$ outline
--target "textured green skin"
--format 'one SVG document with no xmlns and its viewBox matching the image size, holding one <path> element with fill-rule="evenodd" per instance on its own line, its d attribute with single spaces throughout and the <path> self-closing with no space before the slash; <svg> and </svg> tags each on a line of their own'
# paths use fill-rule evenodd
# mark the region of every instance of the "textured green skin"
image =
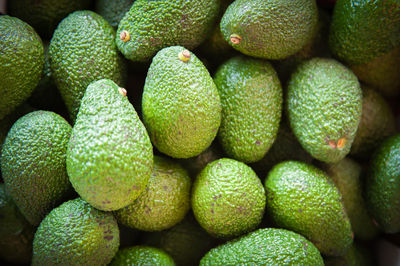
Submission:
<svg viewBox="0 0 400 266">
<path fill-rule="evenodd" d="M 119 247 L 119 231 L 117 222 L 112 213 L 98 210 L 80 198 L 77 198 L 66 202 L 51 211 L 41 223 L 35 234 L 33 244 L 33 250 L 32 265 L 108 265 L 117 252 Z"/>
<path fill-rule="evenodd" d="M 0 259 L 17 264 L 29 264 L 32 256 L 32 243 L 35 231 L 35 229 L 23 216 L 11 198 L 5 190 L 4 184 L 0 182 Z"/>
<path fill-rule="evenodd" d="M 352 235 L 351 225 L 341 200 L 341 195 L 330 178 L 321 170 L 311 165 L 302 162 L 292 161 L 286 161 L 277 165 L 270 171 L 265 183 L 267 198 L 267 212 L 277 226 L 291 230 L 304 236 L 312 242 L 324 255 L 337 256 L 344 255 L 353 242 Z"/>
<path fill-rule="evenodd" d="M 143 119 L 153 144 L 161 152 L 175 158 L 187 158 L 196 156 L 206 149 L 215 138 L 221 121 L 221 105 L 218 91 L 208 71 L 200 60 L 192 53 L 188 62 L 184 62 L 179 59 L 178 54 L 185 49 L 179 45 L 161 49 L 153 59 L 147 74 L 142 99 L 142 109 Z"/>
<path fill-rule="evenodd" d="M 374 252 L 372 252 L 363 246 L 362 246 L 356 242 L 355 241 L 348 250 L 348 252 L 344 255 L 340 257 L 328 257 L 324 259 L 325 266 L 368 266 L 377 265 L 372 254 L 374 254 Z"/>
<path fill-rule="evenodd" d="M 259 229 L 239 238 L 232 240 L 209 251 L 200 261 L 200 266 L 211 265 L 316 265 L 324 265 L 323 260 L 319 251 L 312 243 L 302 236 L 296 233 L 283 229 L 269 228 Z"/>
<path fill-rule="evenodd" d="M 132 5 L 135 0 L 116 0 L 112 1 L 106 0 L 97 0 L 96 2 L 95 9 L 96 13 L 97 13 L 102 16 L 105 20 L 107 20 L 112 27 L 117 28 L 120 21 L 124 16 L 126 12 L 128 12 Z"/>
<path fill-rule="evenodd" d="M 217 18 L 220 4 L 220 0 L 200 0 L 193 2 L 189 2 L 186 0 L 136 0 L 130 9 L 121 20 L 118 26 L 117 35 L 115 41 L 122 54 L 128 59 L 134 61 L 148 61 L 160 50 L 165 47 L 179 45 L 192 49 L 196 47 L 205 40 L 212 30 Z M 119 33 L 125 30 L 130 33 L 130 40 L 124 43 L 120 38 Z"/>
<path fill-rule="evenodd" d="M 46 39 L 50 39 L 59 22 L 69 14 L 77 10 L 81 10 L 90 8 L 91 0 L 42 0 L 38 1 L 32 0 L 13 0 L 7 2 L 8 13 L 21 19 L 33 27 L 40 35 Z"/>
<path fill-rule="evenodd" d="M 363 93 L 362 108 L 362 113 L 361 118 L 353 144 L 352 143 L 350 154 L 364 159 L 369 158 L 371 154 L 381 142 L 385 138 L 392 135 L 396 132 L 396 121 L 393 113 L 387 101 L 377 92 L 371 88 L 363 86 L 362 89 Z"/>
<path fill-rule="evenodd" d="M 356 74 L 359 80 L 379 90 L 383 95 L 388 97 L 400 95 L 400 80 L 399 76 L 400 70 L 400 45 L 395 48 L 372 60 L 366 63 L 357 65 L 352 65 L 351 67 L 352 71 Z"/>
<path fill-rule="evenodd" d="M 184 219 L 184 220 L 175 226 L 167 230 L 144 234 L 142 239 L 144 244 L 156 247 L 166 251 L 174 260 L 177 265 L 184 266 L 198 266 L 200 260 L 214 245 L 215 239 L 210 236 L 197 222 L 191 212 Z"/>
<path fill-rule="evenodd" d="M 250 165 L 255 171 L 259 177 L 265 178 L 271 168 L 282 161 L 291 160 L 303 161 L 304 162 L 309 163 L 313 160 L 312 156 L 303 149 L 290 128 L 286 122 L 286 120 L 282 120 L 280 124 L 276 140 L 275 141 L 270 149 L 264 157 L 260 160 Z"/>
<path fill-rule="evenodd" d="M 272 145 L 276 138 L 281 117 L 283 97 L 281 84 L 273 67 L 269 62 L 241 56 L 232 58 L 222 64 L 216 73 L 214 78 L 220 97 L 222 109 L 222 117 L 218 135 L 219 140 L 223 148 L 227 155 L 235 159 L 248 163 L 258 161 L 265 155 Z"/>
<path fill-rule="evenodd" d="M 190 208 L 190 202 L 191 180 L 188 173 L 183 167 L 173 160 L 155 155 L 154 159 L 153 170 L 145 189 L 135 201 L 134 203 L 115 212 L 116 217 L 118 222 L 130 227 L 144 231 L 157 231 L 167 229 L 175 225 L 183 219 Z"/>
<path fill-rule="evenodd" d="M 67 157 L 67 171 L 72 185 L 82 198 L 98 209 L 108 211 L 119 209 L 133 203 L 146 186 L 153 168 L 153 155 L 151 142 L 145 128 L 127 97 L 119 93 L 118 86 L 111 80 L 103 79 L 89 84 L 84 97 L 68 144 Z"/>
<path fill-rule="evenodd" d="M 76 11 L 61 21 L 54 33 L 50 43 L 49 52 L 51 69 L 54 79 L 62 97 L 70 114 L 71 119 L 75 120 L 83 96 L 88 85 L 92 82 L 104 78 L 111 79 L 119 85 L 123 87 L 125 78 L 125 64 L 114 42 L 115 34 L 115 30 L 99 15 L 91 11 Z"/>
<path fill-rule="evenodd" d="M 359 0 L 338 0 L 335 5 L 332 18 L 329 37 L 329 43 L 332 53 L 341 60 L 351 65 L 366 63 L 380 56 L 396 47 L 400 44 L 400 1 L 396 0 L 381 1 L 375 0 L 371 1 Z"/>
<path fill-rule="evenodd" d="M 342 201 L 347 214 L 350 220 L 351 226 L 355 236 L 358 239 L 367 240 L 372 239 L 378 235 L 379 231 L 376 225 L 372 221 L 372 219 L 368 212 L 366 204 L 363 198 L 363 186 L 361 176 L 361 166 L 356 162 L 348 158 L 344 158 L 344 159 L 334 164 L 324 166 L 324 169 L 331 179 L 332 179 L 342 196 Z"/>
<path fill-rule="evenodd" d="M 142 266 L 157 265 L 170 266 L 174 266 L 175 264 L 171 256 L 164 251 L 160 249 L 152 247 L 146 246 L 135 246 L 126 248 L 119 250 L 115 256 L 109 266 L 120 266 L 133 265 Z"/>
<path fill-rule="evenodd" d="M 383 142 L 375 152 L 372 158 L 368 175 L 365 189 L 367 205 L 373 217 L 382 230 L 387 233 L 395 233 L 400 232 L 400 134 L 396 134 Z"/>
<path fill-rule="evenodd" d="M 10 113 L 19 105 L 23 103 L 31 94 L 41 78 L 44 61 L 44 50 L 42 42 L 39 36 L 31 26 L 17 18 L 4 15 L 0 17 L 0 30 L 1 34 L 0 45 L 0 75 L 1 79 L 0 86 L 0 91 L 1 95 L 0 102 L 0 120 Z"/>
<path fill-rule="evenodd" d="M 1 161 L 1 170 L 8 192 L 15 202 L 21 212 L 31 224 L 38 225 L 45 216 L 50 211 L 68 197 L 72 189 L 68 177 L 66 169 L 66 154 L 68 142 L 71 134 L 71 127 L 66 120 L 54 112 L 46 111 L 34 111 L 22 117 L 16 121 L 10 130 L 3 145 Z"/>
<path fill-rule="evenodd" d="M 269 59 L 282 59 L 294 54 L 300 50 L 311 39 L 316 26 L 317 26 L 318 14 L 317 6 L 315 0 L 297 0 L 293 1 L 277 0 L 268 1 L 260 0 L 235 0 L 227 9 L 220 23 L 221 30 L 225 40 L 237 50 L 244 54 L 255 57 Z M 240 44 L 233 44 L 230 40 L 231 34 L 237 34 L 242 38 Z"/>
<path fill-rule="evenodd" d="M 292 75 L 288 86 L 287 101 L 287 106 L 288 116 L 292 130 L 304 149 L 310 153 L 313 157 L 321 161 L 332 163 L 337 162 L 345 157 L 350 151 L 351 145 L 354 139 L 361 116 L 362 100 L 362 92 L 356 76 L 348 69 L 334 59 L 315 58 L 302 63 Z M 329 144 L 329 140 L 336 143 L 343 138 L 346 140 L 343 147 L 332 148 Z"/>
<path fill-rule="evenodd" d="M 265 192 L 262 183 L 253 170 L 244 163 L 232 159 L 222 158 L 208 164 L 200 173 L 197 177 L 193 185 L 192 192 L 192 209 L 197 221 L 210 234 L 216 237 L 225 239 L 232 238 L 251 231 L 260 223 L 263 216 L 266 200 Z"/>
</svg>

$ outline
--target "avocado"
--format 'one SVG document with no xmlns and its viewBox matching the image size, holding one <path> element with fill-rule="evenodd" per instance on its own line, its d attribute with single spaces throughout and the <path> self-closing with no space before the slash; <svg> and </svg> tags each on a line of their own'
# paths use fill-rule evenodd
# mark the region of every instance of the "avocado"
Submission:
<svg viewBox="0 0 400 266">
<path fill-rule="evenodd" d="M 314 158 L 327 163 L 334 163 L 339 161 L 345 157 L 350 151 L 351 146 L 355 137 L 361 116 L 362 104 L 362 92 L 357 78 L 352 71 L 334 59 L 320 58 L 314 58 L 301 63 L 291 77 L 288 85 L 287 98 L 287 110 L 288 116 L 292 130 L 304 149 L 311 154 Z"/>
<path fill-rule="evenodd" d="M 375 221 L 385 233 L 395 233 L 400 232 L 400 134 L 397 134 L 385 139 L 379 146 L 372 156 L 366 181 L 365 192 L 367 205 Z"/>
<path fill-rule="evenodd" d="M 312 165 L 296 161 L 286 161 L 276 165 L 269 173 L 265 181 L 265 186 L 267 198 L 267 214 L 278 227 L 289 229 L 302 235 L 311 241 L 319 250 L 322 254 L 330 256 L 339 256 L 344 255 L 353 242 L 353 233 L 351 227 L 350 221 L 345 211 L 340 194 L 333 182 L 325 172 Z"/>
<path fill-rule="evenodd" d="M 118 222 L 127 226 L 144 231 L 158 231 L 167 229 L 173 226 L 182 220 L 190 208 L 190 200 L 191 180 L 187 171 L 178 163 L 166 157 L 154 156 L 153 170 L 145 189 L 133 203 L 114 212 Z"/>
<path fill-rule="evenodd" d="M 218 134 L 218 138 L 226 154 L 235 159 L 246 163 L 255 162 L 261 159 L 269 150 L 276 138 L 281 117 L 283 97 L 282 88 L 276 72 L 270 63 L 264 60 L 241 56 L 230 59 L 221 65 L 215 74 L 214 81 L 218 89 L 220 97 L 222 109 L 222 116 L 221 123 Z"/>
<path fill-rule="evenodd" d="M 264 188 L 260 180 L 252 169 L 244 163 L 228 158 L 222 158 L 208 164 L 195 179 L 192 190 L 192 209 L 196 219 L 203 228 L 210 234 L 215 237 L 226 239 L 233 238 L 253 230 L 259 225 L 263 216 L 266 200 Z"/>
<path fill-rule="evenodd" d="M 95 12 L 102 16 L 113 28 L 117 28 L 120 21 L 122 19 L 126 12 L 128 12 L 132 5 L 135 0 L 115 0 L 111 1 L 107 0 L 96 0 L 95 8 Z"/>
<path fill-rule="evenodd" d="M 34 235 L 36 228 L 27 221 L 21 213 L 5 189 L 5 185 L 0 182 L 0 259 L 15 264 L 29 264 L 32 256 L 32 244 Z"/>
<path fill-rule="evenodd" d="M 333 54 L 340 60 L 348 64 L 358 77 L 362 81 L 371 86 L 378 89 L 387 96 L 391 96 L 399 93 L 400 79 L 398 74 L 400 69 L 400 1 L 362 1 L 338 0 L 334 8 L 333 13 L 329 36 L 329 43 Z"/>
<path fill-rule="evenodd" d="M 355 236 L 357 239 L 366 240 L 372 239 L 378 235 L 379 231 L 377 227 L 373 222 L 371 216 L 369 215 L 367 207 L 363 197 L 363 179 L 361 166 L 355 161 L 349 158 L 345 158 L 338 162 L 333 164 L 326 164 L 322 167 L 333 181 L 341 194 L 344 207 L 350 220 L 351 226 Z"/>
<path fill-rule="evenodd" d="M 142 62 L 150 60 L 157 52 L 163 48 L 177 45 L 186 47 L 188 49 L 194 49 L 203 42 L 212 30 L 217 18 L 220 6 L 220 0 L 200 0 L 193 2 L 186 0 L 136 0 L 133 4 L 130 9 L 121 20 L 118 26 L 117 35 L 115 41 L 122 54 L 129 60 Z"/>
<path fill-rule="evenodd" d="M 40 221 L 46 216 L 48 212 L 68 198 L 73 190 L 69 181 L 66 169 L 66 154 L 68 142 L 71 134 L 71 127 L 66 120 L 54 112 L 46 111 L 34 111 L 23 116 L 16 121 L 8 133 L 2 148 L 1 159 L 1 170 L 7 191 L 27 220 L 33 225 L 39 225 Z"/>
<path fill-rule="evenodd" d="M 148 233 L 144 233 L 142 240 L 144 244 L 160 248 L 170 254 L 178 266 L 198 266 L 200 260 L 210 249 L 214 247 L 217 241 L 202 228 L 195 219 L 191 211 L 189 212 L 181 222 L 169 229 L 161 231 Z"/>
<path fill-rule="evenodd" d="M 55 31 L 50 42 L 49 51 L 51 71 L 54 79 L 67 108 L 69 112 L 71 120 L 74 121 L 78 112 L 81 101 L 87 87 L 92 82 L 101 79 L 111 79 L 120 86 L 124 86 L 126 65 L 114 42 L 115 31 L 106 20 L 94 12 L 85 10 L 86 11 L 75 11 L 62 20 Z"/>
<path fill-rule="evenodd" d="M 361 118 L 354 141 L 351 147 L 350 154 L 358 158 L 364 159 L 368 159 L 372 153 L 381 142 L 385 138 L 392 135 L 396 132 L 396 121 L 392 110 L 387 101 L 383 98 L 379 92 L 369 87 L 363 85 L 361 86 L 363 95 L 362 102 L 362 113 Z"/>
<path fill-rule="evenodd" d="M 35 29 L 42 38 L 46 39 L 50 39 L 59 22 L 69 14 L 77 10 L 81 10 L 90 8 L 91 0 L 42 0 L 38 1 L 26 0 L 13 0 L 11 1 L 7 1 L 7 8 L 10 15 L 17 17 L 29 24 Z"/>
<path fill-rule="evenodd" d="M 53 209 L 40 224 L 35 234 L 33 242 L 33 248 L 32 265 L 108 265 L 117 252 L 119 247 L 119 232 L 118 225 L 112 213 L 98 210 L 80 198 L 68 201 Z"/>
<path fill-rule="evenodd" d="M 39 82 L 42 74 L 44 62 L 44 50 L 42 40 L 32 27 L 23 21 L 15 17 L 11 17 L 6 15 L 0 15 L 0 30 L 1 34 L 0 43 L 0 76 L 2 79 L 0 83 L 0 120 L 10 113 L 23 102 L 28 99 Z"/>
<path fill-rule="evenodd" d="M 200 266 L 213 265 L 316 265 L 324 265 L 321 255 L 317 248 L 309 241 L 301 235 L 288 230 L 275 228 L 264 228 L 253 231 L 244 236 L 237 238 L 210 250 L 200 261 Z"/>
<path fill-rule="evenodd" d="M 67 171 L 71 184 L 81 197 L 96 208 L 107 211 L 116 210 L 133 203 L 147 185 L 153 166 L 153 154 L 151 142 L 145 128 L 133 107 L 127 99 L 126 91 L 111 80 L 107 79 L 101 79 L 90 84 L 87 89 L 82 101 L 67 149 Z"/>
<path fill-rule="evenodd" d="M 208 71 L 200 60 L 191 52 L 180 46 L 172 46 L 163 49 L 156 54 L 148 70 L 142 97 L 142 111 L 144 123 L 154 146 L 161 152 L 173 158 L 188 158 L 196 156 L 209 147 L 217 134 L 221 119 L 221 105 L 218 91 Z"/>
<path fill-rule="evenodd" d="M 116 266 L 137 265 L 156 265 L 171 266 L 175 266 L 174 262 L 170 255 L 169 255 L 164 251 L 160 249 L 148 246 L 134 246 L 126 248 L 119 250 L 115 256 L 109 266 Z"/>
<path fill-rule="evenodd" d="M 236 0 L 229 6 L 224 14 L 220 23 L 220 28 L 225 40 L 235 49 L 246 55 L 267 59 L 282 59 L 294 54 L 303 48 L 310 40 L 317 26 L 318 16 L 318 10 L 315 0 L 295 0 L 291 1 L 277 0 L 263 1 L 265 0 Z"/>
</svg>

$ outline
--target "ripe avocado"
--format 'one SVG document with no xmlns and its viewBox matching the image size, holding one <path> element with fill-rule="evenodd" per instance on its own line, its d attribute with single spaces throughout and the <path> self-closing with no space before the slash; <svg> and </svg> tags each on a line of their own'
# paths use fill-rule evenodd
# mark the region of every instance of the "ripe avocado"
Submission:
<svg viewBox="0 0 400 266">
<path fill-rule="evenodd" d="M 174 260 L 164 251 L 160 249 L 148 246 L 133 246 L 119 250 L 115 256 L 109 266 L 116 266 L 137 265 L 154 265 L 171 266 L 175 266 Z"/>
<path fill-rule="evenodd" d="M 161 152 L 175 158 L 187 158 L 196 156 L 209 147 L 217 134 L 221 119 L 221 105 L 218 91 L 208 71 L 200 60 L 191 52 L 180 46 L 172 46 L 163 49 L 154 57 L 147 74 L 142 99 L 142 111 L 144 123 L 154 146 Z"/>
<path fill-rule="evenodd" d="M 395 233 L 400 232 L 400 134 L 396 134 L 386 139 L 378 148 L 373 155 L 367 177 L 365 190 L 367 205 L 372 215 L 376 222 L 383 231 L 387 233 Z"/>
<path fill-rule="evenodd" d="M 266 228 L 254 231 L 246 235 L 235 239 L 210 250 L 200 261 L 200 266 L 213 265 L 301 265 L 324 265 L 321 255 L 317 248 L 309 241 L 301 235 L 288 230 L 275 228 Z"/>
<path fill-rule="evenodd" d="M 37 85 L 41 77 L 44 63 L 44 51 L 43 44 L 39 36 L 30 25 L 17 18 L 4 15 L 0 15 L 0 30 L 1 34 L 0 43 L 0 75 L 1 79 L 0 86 L 0 120 L 4 118 L 8 114 L 12 113 L 14 109 L 28 99 Z"/>
<path fill-rule="evenodd" d="M 66 120 L 54 112 L 46 111 L 35 111 L 25 115 L 17 120 L 8 133 L 3 146 L 1 156 L 1 170 L 6 187 L 8 192 L 21 212 L 30 223 L 37 226 L 47 213 L 70 196 L 72 189 L 66 170 L 66 154 L 68 142 L 71 134 L 71 127 Z"/>
<path fill-rule="evenodd" d="M 125 74 L 125 64 L 114 42 L 115 34 L 115 30 L 99 15 L 91 11 L 75 11 L 62 20 L 55 31 L 50 42 L 49 51 L 51 71 L 57 86 L 68 110 L 71 118 L 74 121 L 78 112 L 81 101 L 87 87 L 92 82 L 104 78 L 112 80 L 120 86 L 124 86 Z"/>
<path fill-rule="evenodd" d="M 316 159 L 329 163 L 334 163 L 339 161 L 345 157 L 349 152 L 355 136 L 361 116 L 362 102 L 362 92 L 356 76 L 346 67 L 334 59 L 314 58 L 301 64 L 292 75 L 288 85 L 287 100 L 287 110 L 291 128 L 304 149 L 310 153 Z"/>
<path fill-rule="evenodd" d="M 318 16 L 318 10 L 315 0 L 294 0 L 290 1 L 282 0 L 236 0 L 229 6 L 224 14 L 220 24 L 221 31 L 226 41 L 236 49 L 244 54 L 255 57 L 269 59 L 282 59 L 294 54 L 303 48 L 310 40 L 317 26 Z"/>
<path fill-rule="evenodd" d="M 339 256 L 344 255 L 353 242 L 353 234 L 350 222 L 342 203 L 340 194 L 333 182 L 325 172 L 311 165 L 302 162 L 292 161 L 285 161 L 275 166 L 269 173 L 265 181 L 265 186 L 267 197 L 267 212 L 276 225 L 276 226 L 292 230 L 304 236 L 312 242 L 319 250 L 322 254 L 330 256 Z"/>
<path fill-rule="evenodd" d="M 271 64 L 264 60 L 241 56 L 230 59 L 220 66 L 215 75 L 214 80 L 219 92 L 222 109 L 222 117 L 218 135 L 219 140 L 226 154 L 235 159 L 246 163 L 255 162 L 261 159 L 269 150 L 276 138 L 281 117 L 282 105 L 283 100 L 281 84 L 275 71 Z"/>
<path fill-rule="evenodd" d="M 190 208 L 190 200 L 191 180 L 187 171 L 178 163 L 165 157 L 154 156 L 153 170 L 145 189 L 135 201 L 135 202 L 123 208 L 118 210 L 114 213 L 118 222 L 130 227 L 144 231 L 156 231 L 168 229 L 182 220 Z"/>
<path fill-rule="evenodd" d="M 192 190 L 192 209 L 197 221 L 210 235 L 220 238 L 226 239 L 235 237 L 254 230 L 260 223 L 264 213 L 265 203 L 265 193 L 264 188 L 260 180 L 252 169 L 244 163 L 232 159 L 222 158 L 208 164 L 195 179 Z"/>
<path fill-rule="evenodd" d="M 127 59 L 134 61 L 148 61 L 160 50 L 166 47 L 178 45 L 186 47 L 188 49 L 194 49 L 203 42 L 212 30 L 217 18 L 220 6 L 220 0 L 199 0 L 195 1 L 181 0 L 136 0 L 133 4 L 130 9 L 121 20 L 118 26 L 116 41 L 118 48 Z"/>
<path fill-rule="evenodd" d="M 98 210 L 80 198 L 77 198 L 66 202 L 52 210 L 40 224 L 35 234 L 33 242 L 33 249 L 32 266 L 51 265 L 108 265 L 117 252 L 119 247 L 119 231 L 117 222 L 112 213 Z"/>
<path fill-rule="evenodd" d="M 125 89 L 121 88 L 111 80 L 103 79 L 91 83 L 88 87 L 82 101 L 67 149 L 67 171 L 72 185 L 81 197 L 96 208 L 108 211 L 119 209 L 133 203 L 146 186 L 153 167 L 153 154 L 151 142 L 144 126 L 127 98 Z"/>
</svg>

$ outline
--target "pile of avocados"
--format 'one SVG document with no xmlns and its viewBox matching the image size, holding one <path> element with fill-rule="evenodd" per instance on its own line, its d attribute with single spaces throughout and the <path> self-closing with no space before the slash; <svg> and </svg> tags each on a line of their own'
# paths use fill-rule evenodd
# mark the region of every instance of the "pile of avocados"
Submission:
<svg viewBox="0 0 400 266">
<path fill-rule="evenodd" d="M 400 1 L 322 0 L 68 0 L 7 0 L 5 13 L 0 17 L 0 265 L 373 265 L 377 263 L 376 242 L 381 239 L 400 239 Z"/>
</svg>

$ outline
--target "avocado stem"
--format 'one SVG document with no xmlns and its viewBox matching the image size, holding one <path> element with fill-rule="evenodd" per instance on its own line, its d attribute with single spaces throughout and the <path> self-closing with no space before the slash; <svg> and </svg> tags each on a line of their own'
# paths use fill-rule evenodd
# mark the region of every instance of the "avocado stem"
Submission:
<svg viewBox="0 0 400 266">
<path fill-rule="evenodd" d="M 125 31 L 127 30 L 122 30 L 124 31 L 121 31 L 120 35 L 120 39 L 124 42 L 126 42 L 130 40 L 130 36 L 129 32 Z"/>
<path fill-rule="evenodd" d="M 126 96 L 127 94 L 127 93 L 126 89 L 125 89 L 121 87 L 119 87 L 118 90 L 121 95 Z"/>
<path fill-rule="evenodd" d="M 189 61 L 189 60 L 191 56 L 190 52 L 189 51 L 185 49 L 186 50 L 181 51 L 178 55 L 178 57 L 181 61 L 185 62 Z"/>
<path fill-rule="evenodd" d="M 230 41 L 234 44 L 239 44 L 241 42 L 242 38 L 237 34 L 234 34 L 230 35 Z"/>
</svg>

